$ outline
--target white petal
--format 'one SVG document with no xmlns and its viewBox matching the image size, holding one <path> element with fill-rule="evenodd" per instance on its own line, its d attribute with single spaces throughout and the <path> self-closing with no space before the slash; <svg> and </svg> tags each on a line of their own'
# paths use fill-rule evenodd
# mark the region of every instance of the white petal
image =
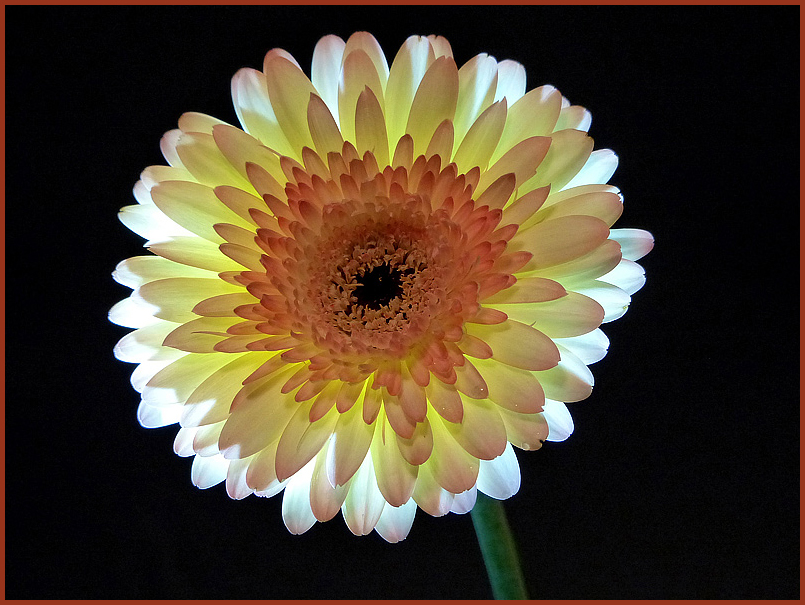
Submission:
<svg viewBox="0 0 805 605">
<path fill-rule="evenodd" d="M 285 525 L 292 534 L 302 534 L 311 528 L 317 522 L 310 505 L 310 483 L 315 464 L 315 458 L 288 480 L 282 502 L 282 515 Z"/>
<path fill-rule="evenodd" d="M 621 244 L 623 258 L 634 261 L 637 261 L 651 251 L 654 245 L 654 239 L 652 234 L 644 230 L 625 228 L 623 229 L 611 229 L 609 238 L 616 241 Z"/>
<path fill-rule="evenodd" d="M 602 324 L 613 321 L 623 316 L 626 312 L 631 301 L 631 297 L 628 293 L 616 286 L 600 281 L 594 281 L 588 286 L 581 288 L 576 288 L 576 291 L 595 300 L 604 308 L 605 314 Z"/>
<path fill-rule="evenodd" d="M 187 457 L 194 455 L 193 443 L 198 427 L 192 427 L 190 428 L 180 428 L 174 441 L 174 451 L 178 456 Z"/>
<path fill-rule="evenodd" d="M 477 489 L 475 485 L 472 488 L 461 493 L 455 495 L 450 511 L 457 514 L 465 514 L 471 511 L 475 504 L 477 496 Z"/>
<path fill-rule="evenodd" d="M 349 492 L 342 508 L 342 514 L 350 530 L 356 535 L 365 535 L 371 532 L 375 527 L 386 503 L 377 485 L 371 453 L 369 453 L 361 466 L 351 480 Z"/>
<path fill-rule="evenodd" d="M 631 295 L 641 289 L 646 282 L 645 271 L 639 264 L 627 259 L 622 259 L 618 265 L 611 271 L 597 279 L 616 286 L 620 288 Z"/>
<path fill-rule="evenodd" d="M 216 485 L 225 480 L 229 467 L 230 462 L 219 454 L 214 456 L 204 457 L 197 454 L 193 461 L 191 474 L 191 478 L 194 485 L 201 489 L 206 489 Z"/>
<path fill-rule="evenodd" d="M 505 97 L 507 101 L 508 107 L 510 107 L 525 94 L 526 84 L 526 73 L 523 65 L 511 60 L 503 60 L 498 65 L 498 84 L 495 96 L 494 101 L 499 101 Z"/>
<path fill-rule="evenodd" d="M 134 205 L 126 206 L 121 209 L 118 215 L 119 220 L 129 229 L 149 241 L 165 241 L 175 236 L 194 236 L 194 234 L 181 226 L 168 217 L 153 204 Z"/>
<path fill-rule="evenodd" d="M 249 487 L 246 482 L 246 472 L 253 457 L 250 458 L 230 461 L 226 479 L 226 487 L 228 495 L 233 499 L 240 500 L 251 494 L 254 490 Z"/>
<path fill-rule="evenodd" d="M 521 484 L 521 476 L 518 462 L 512 444 L 508 443 L 502 455 L 492 460 L 482 460 L 480 464 L 477 487 L 482 493 L 499 500 L 507 499 L 518 492 Z"/>
<path fill-rule="evenodd" d="M 256 70 L 248 68 L 241 68 L 232 79 L 231 88 L 232 97 L 237 116 L 245 131 L 272 149 L 280 153 L 289 153 L 289 145 L 275 115 L 268 96 L 264 74 Z"/>
<path fill-rule="evenodd" d="M 108 316 L 109 321 L 118 325 L 131 328 L 139 328 L 154 324 L 161 321 L 154 316 L 154 312 L 160 308 L 145 301 L 138 297 L 135 298 L 129 297 L 115 304 L 110 310 Z"/>
<path fill-rule="evenodd" d="M 278 494 L 284 490 L 290 480 L 290 479 L 281 482 L 276 480 L 271 482 L 266 488 L 260 491 L 255 491 L 254 494 L 260 497 L 272 497 Z"/>
<path fill-rule="evenodd" d="M 139 364 L 132 373 L 130 381 L 133 387 L 138 392 L 141 394 L 147 384 L 156 374 L 175 360 L 160 360 L 158 361 L 146 361 Z"/>
<path fill-rule="evenodd" d="M 394 543 L 398 542 L 406 538 L 412 526 L 415 516 L 417 508 L 416 503 L 411 499 L 400 507 L 394 507 L 388 504 L 386 504 L 374 530 L 383 537 L 387 542 Z"/>
<path fill-rule="evenodd" d="M 149 361 L 177 359 L 184 356 L 184 352 L 168 347 L 163 347 L 162 343 L 170 332 L 178 326 L 170 322 L 158 322 L 136 330 L 122 337 L 115 346 L 113 352 L 115 357 L 120 361 L 138 363 Z"/>
<path fill-rule="evenodd" d="M 177 423 L 181 417 L 182 409 L 181 405 L 155 407 L 149 405 L 145 402 L 141 401 L 138 407 L 137 414 L 137 419 L 144 428 L 158 428 Z"/>
<path fill-rule="evenodd" d="M 592 153 L 583 167 L 563 189 L 592 184 L 606 184 L 613 175 L 617 168 L 618 164 L 618 157 L 611 149 L 602 149 L 591 152 Z"/>
<path fill-rule="evenodd" d="M 312 60 L 311 79 L 313 85 L 336 119 L 338 115 L 338 92 L 343 54 L 346 44 L 340 37 L 333 35 L 327 35 L 319 40 L 314 49 Z"/>
<path fill-rule="evenodd" d="M 572 418 L 565 404 L 554 400 L 546 399 L 542 413 L 549 427 L 549 433 L 546 440 L 555 442 L 564 441 L 573 433 L 574 425 Z"/>
<path fill-rule="evenodd" d="M 567 338 L 554 338 L 555 342 L 565 347 L 577 356 L 584 363 L 588 365 L 595 363 L 605 357 L 610 343 L 609 339 L 600 328 L 586 334 Z"/>
</svg>

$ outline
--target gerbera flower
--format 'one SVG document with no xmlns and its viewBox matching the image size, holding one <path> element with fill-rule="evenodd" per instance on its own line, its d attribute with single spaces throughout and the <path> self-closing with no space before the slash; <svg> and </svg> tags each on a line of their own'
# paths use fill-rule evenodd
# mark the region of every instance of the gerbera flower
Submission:
<svg viewBox="0 0 805 605">
<path fill-rule="evenodd" d="M 594 383 L 587 366 L 603 358 L 609 343 L 599 324 L 621 317 L 645 278 L 635 261 L 652 249 L 652 235 L 636 229 L 610 229 L 623 210 L 619 189 L 607 184 L 618 161 L 612 150 L 593 151 L 589 113 L 546 85 L 526 93 L 525 71 L 521 64 L 480 54 L 458 69 L 445 38 L 410 36 L 389 66 L 375 38 L 358 32 L 346 41 L 329 35 L 316 44 L 310 80 L 290 54 L 277 48 L 266 55 L 262 72 L 244 67 L 232 79 L 232 98 L 243 130 L 202 114 L 186 113 L 160 143 L 169 166 L 147 167 L 133 190 L 138 204 L 121 209 L 121 222 L 144 238 L 151 254 L 122 261 L 113 277 L 135 291 L 110 311 L 111 321 L 135 329 L 119 341 L 114 354 L 123 361 L 138 363 L 131 382 L 143 397 L 137 416 L 145 428 L 179 423 L 175 452 L 193 458 L 192 481 L 202 489 L 224 482 L 231 498 L 283 494 L 282 513 L 287 529 L 298 534 L 340 512 L 354 534 L 378 533 L 392 543 L 407 536 L 417 507 L 434 516 L 471 510 L 478 490 L 496 499 L 507 499 L 519 489 L 520 473 L 514 449 L 537 450 L 545 440 L 562 441 L 574 428 L 565 404 L 587 398 Z"/>
</svg>

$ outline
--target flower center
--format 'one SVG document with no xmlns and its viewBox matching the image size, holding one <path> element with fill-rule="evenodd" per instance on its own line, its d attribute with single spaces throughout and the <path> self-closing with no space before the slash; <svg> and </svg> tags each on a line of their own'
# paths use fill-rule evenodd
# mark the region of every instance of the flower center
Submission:
<svg viewBox="0 0 805 605">
<path fill-rule="evenodd" d="M 238 278 L 260 302 L 241 311 L 267 336 L 252 347 L 280 347 L 296 341 L 299 346 L 282 354 L 285 360 L 309 360 L 309 370 L 322 380 L 337 377 L 346 382 L 359 382 L 380 367 L 391 367 L 413 356 L 421 356 L 426 367 L 448 381 L 456 379 L 452 367 L 462 361 L 456 343 L 463 338 L 462 324 L 473 319 L 480 310 L 479 298 L 504 288 L 514 279 L 504 272 L 510 263 L 500 258 L 514 230 L 498 228 L 502 211 L 475 203 L 473 192 L 478 183 L 479 169 L 458 175 L 455 163 L 442 167 L 440 156 L 419 156 L 398 166 L 379 167 L 373 155 L 367 152 L 361 160 L 352 145 L 345 143 L 341 154 L 329 153 L 326 161 L 305 147 L 304 166 L 284 156 L 280 161 L 287 179 L 284 201 L 269 194 L 263 196 L 271 214 L 257 210 L 251 214 L 258 225 L 256 241 L 264 252 L 260 261 L 266 272 L 246 271 Z"/>
<path fill-rule="evenodd" d="M 408 268 L 404 270 L 385 264 L 364 271 L 357 280 L 358 284 L 353 291 L 353 295 L 357 300 L 357 305 L 377 310 L 387 306 L 389 302 L 400 297 L 403 291 L 402 286 L 402 276 L 413 274 L 413 269 Z"/>
</svg>

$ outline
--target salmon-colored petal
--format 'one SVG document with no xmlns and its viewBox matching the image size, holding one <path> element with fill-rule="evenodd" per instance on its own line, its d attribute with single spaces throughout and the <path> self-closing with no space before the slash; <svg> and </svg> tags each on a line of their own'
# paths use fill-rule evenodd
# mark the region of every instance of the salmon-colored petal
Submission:
<svg viewBox="0 0 805 605">
<path fill-rule="evenodd" d="M 453 422 L 460 422 L 463 417 L 463 405 L 457 390 L 454 386 L 446 384 L 440 380 L 431 380 L 426 389 L 428 400 L 435 411 L 446 420 Z"/>
<path fill-rule="evenodd" d="M 508 440 L 516 447 L 525 450 L 536 450 L 541 448 L 543 442 L 547 439 L 549 432 L 548 424 L 541 413 L 535 414 L 526 414 L 514 412 L 504 408 L 499 408 L 499 413 L 506 428 Z"/>
<path fill-rule="evenodd" d="M 537 373 L 537 377 L 544 390 L 547 397 L 558 401 L 571 402 L 583 400 L 591 394 L 594 382 L 592 374 L 587 366 L 577 357 L 567 349 L 559 345 L 560 354 L 562 358 L 557 366 L 549 370 Z"/>
<path fill-rule="evenodd" d="M 471 324 L 467 326 L 467 332 L 485 341 L 492 348 L 493 358 L 503 363 L 526 370 L 544 370 L 555 366 L 559 360 L 559 353 L 551 339 L 528 325 L 512 320 L 508 320 L 500 324 L 494 325 Z"/>
<path fill-rule="evenodd" d="M 539 277 L 526 277 L 520 279 L 513 285 L 484 300 L 485 304 L 496 304 L 531 303 L 543 302 L 565 297 L 566 291 L 559 282 Z M 504 308 L 508 316 L 512 316 Z"/>
<path fill-rule="evenodd" d="M 430 424 L 426 418 L 424 421 L 417 424 L 413 434 L 410 438 L 404 438 L 397 434 L 396 439 L 399 450 L 405 460 L 411 465 L 418 466 L 426 462 L 429 458 L 432 452 L 433 444 L 433 438 Z"/>
<path fill-rule="evenodd" d="M 426 464 L 437 484 L 447 491 L 456 494 L 463 492 L 471 488 L 476 482 L 478 471 L 478 459 L 470 454 L 458 443 L 445 426 L 445 422 L 437 414 L 430 419 L 433 436 L 433 453 Z"/>
<path fill-rule="evenodd" d="M 489 400 L 471 400 L 462 396 L 464 404 L 464 416 L 460 424 L 450 423 L 444 423 L 447 430 L 453 437 L 470 455 L 481 460 L 490 460 L 502 454 L 507 443 L 506 430 L 495 406 Z"/>
<path fill-rule="evenodd" d="M 565 216 L 539 223 L 528 229 L 518 232 L 510 242 L 510 250 L 526 250 L 534 256 L 525 266 L 522 271 L 530 271 L 561 264 L 586 255 L 598 247 L 609 236 L 609 229 L 605 222 L 595 217 L 575 215 Z"/>
<path fill-rule="evenodd" d="M 485 379 L 489 388 L 489 399 L 498 405 L 515 412 L 531 414 L 541 412 L 545 398 L 543 389 L 535 373 L 517 368 L 491 360 L 483 360 L 475 363 Z"/>
<path fill-rule="evenodd" d="M 602 306 L 590 297 L 574 292 L 570 292 L 565 296 L 551 301 L 513 305 L 505 304 L 499 306 L 509 317 L 530 325 L 552 338 L 559 337 L 572 337 L 587 333 L 595 329 L 604 321 L 605 311 Z"/>
</svg>

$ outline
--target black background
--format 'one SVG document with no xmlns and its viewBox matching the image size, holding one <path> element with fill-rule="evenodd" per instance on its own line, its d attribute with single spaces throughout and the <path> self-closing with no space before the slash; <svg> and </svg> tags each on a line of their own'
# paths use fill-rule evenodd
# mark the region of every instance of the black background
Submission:
<svg viewBox="0 0 805 605">
<path fill-rule="evenodd" d="M 617 226 L 646 228 L 656 235 L 657 248 L 643 261 L 649 280 L 624 318 L 604 327 L 612 342 L 608 357 L 592 367 L 598 383 L 590 400 L 571 405 L 577 431 L 568 441 L 519 455 L 524 480 L 520 493 L 506 503 L 533 597 L 547 598 L 799 598 L 798 360 L 798 8 L 476 7 L 10 8 L 6 10 L 7 93 L 6 590 L 10 598 L 490 598 L 469 515 L 432 518 L 420 511 L 406 541 L 390 546 L 375 534 L 354 538 L 339 517 L 300 536 L 289 535 L 280 518 L 280 498 L 231 501 L 221 486 L 203 492 L 190 484 L 190 462 L 171 453 L 175 428 L 143 430 L 134 418 L 138 399 L 127 380 L 133 366 L 115 361 L 110 350 L 126 331 L 106 322 L 107 309 L 130 292 L 109 277 L 117 261 L 142 253 L 141 240 L 116 221 L 117 209 L 133 202 L 131 188 L 145 166 L 162 163 L 157 141 L 185 111 L 201 111 L 236 124 L 228 80 L 241 65 L 261 68 L 263 55 L 272 47 L 286 48 L 308 69 L 314 44 L 323 34 L 373 31 L 391 60 L 407 35 L 437 33 L 449 38 L 459 65 L 481 51 L 523 62 L 529 89 L 547 82 L 592 111 L 596 147 L 611 147 L 622 161 L 613 181 L 625 194 L 625 212 Z"/>
</svg>

